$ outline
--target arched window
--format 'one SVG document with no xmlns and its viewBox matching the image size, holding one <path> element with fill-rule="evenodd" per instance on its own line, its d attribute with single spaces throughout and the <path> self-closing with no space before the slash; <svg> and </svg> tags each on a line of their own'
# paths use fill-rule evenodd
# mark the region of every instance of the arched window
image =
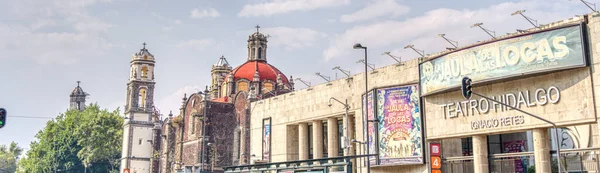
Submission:
<svg viewBox="0 0 600 173">
<path fill-rule="evenodd" d="M 263 59 L 262 54 L 262 48 L 259 48 L 258 51 L 258 59 L 262 60 Z"/>
<path fill-rule="evenodd" d="M 268 82 L 265 82 L 263 85 L 263 93 L 265 93 L 269 92 L 273 90 L 273 84 Z"/>
<path fill-rule="evenodd" d="M 239 83 L 238 81 L 237 87 L 237 91 L 244 91 L 248 92 L 249 90 L 248 86 L 248 82 L 244 81 L 240 81 Z"/>
<path fill-rule="evenodd" d="M 146 105 L 146 90 L 145 88 L 141 88 L 139 91 L 139 107 L 145 107 Z"/>
<path fill-rule="evenodd" d="M 148 58 L 147 55 L 144 55 L 143 58 L 145 60 L 149 59 Z"/>
<path fill-rule="evenodd" d="M 148 67 L 147 66 L 143 66 L 141 70 L 141 74 L 142 72 L 141 77 L 143 78 L 147 78 L 148 76 Z"/>
</svg>

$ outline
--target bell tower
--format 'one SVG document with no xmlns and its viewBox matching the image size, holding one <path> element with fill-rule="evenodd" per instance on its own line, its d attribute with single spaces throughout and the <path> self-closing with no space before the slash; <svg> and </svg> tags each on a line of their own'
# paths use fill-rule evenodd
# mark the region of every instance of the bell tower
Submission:
<svg viewBox="0 0 600 173">
<path fill-rule="evenodd" d="M 77 81 L 77 87 L 75 87 L 70 95 L 70 109 L 73 110 L 77 110 L 82 111 L 85 109 L 86 103 L 86 98 L 89 94 L 83 91 L 83 90 L 80 86 L 80 81 Z"/>
<path fill-rule="evenodd" d="M 256 25 L 256 32 L 253 34 L 249 36 L 248 43 L 248 61 L 267 61 L 267 53 L 266 55 L 267 49 L 267 38 L 270 36 L 265 36 L 265 35 L 259 32 L 260 26 Z"/>
<path fill-rule="evenodd" d="M 146 48 L 146 43 L 143 43 L 143 48 L 132 56 L 130 63 L 130 76 L 127 85 L 127 94 L 125 110 L 125 117 L 123 133 L 123 141 L 121 166 L 121 170 L 128 169 L 132 172 L 143 173 L 150 173 L 151 159 L 153 155 L 153 149 L 154 125 L 152 117 L 154 110 L 154 104 L 153 100 L 155 83 L 154 76 L 155 58 Z"/>
<path fill-rule="evenodd" d="M 215 99 L 220 97 L 224 95 L 226 91 L 226 86 L 224 86 L 224 82 L 226 78 L 227 74 L 231 72 L 232 68 L 224 56 L 221 56 L 218 61 L 214 64 L 212 65 L 211 74 L 212 79 L 211 90 L 211 98 Z"/>
</svg>

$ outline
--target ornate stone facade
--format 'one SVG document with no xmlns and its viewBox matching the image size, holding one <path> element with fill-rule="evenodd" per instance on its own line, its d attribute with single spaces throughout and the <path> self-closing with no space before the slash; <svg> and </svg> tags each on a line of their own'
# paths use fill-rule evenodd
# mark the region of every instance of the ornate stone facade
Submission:
<svg viewBox="0 0 600 173">
<path fill-rule="evenodd" d="M 249 52 L 247 61 L 238 67 L 232 68 L 223 55 L 212 67 L 211 74 L 211 86 L 201 93 L 193 93 L 187 98 L 183 98 L 179 116 L 169 116 L 162 128 L 162 139 L 161 166 L 162 172 L 190 171 L 195 172 L 200 170 L 216 172 L 223 172 L 222 167 L 243 164 L 249 164 L 252 157 L 250 150 L 250 101 L 260 98 L 266 98 L 293 91 L 293 79 L 289 79 L 276 68 L 266 62 L 266 49 L 267 37 L 258 31 L 248 38 L 248 46 Z"/>
</svg>

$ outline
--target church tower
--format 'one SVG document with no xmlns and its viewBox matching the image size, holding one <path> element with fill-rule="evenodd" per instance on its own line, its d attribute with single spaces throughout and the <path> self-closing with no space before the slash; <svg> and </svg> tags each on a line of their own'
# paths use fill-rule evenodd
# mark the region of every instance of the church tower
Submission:
<svg viewBox="0 0 600 173">
<path fill-rule="evenodd" d="M 154 124 L 152 116 L 154 112 L 154 104 L 153 100 L 155 83 L 154 76 L 155 58 L 146 48 L 146 43 L 144 43 L 143 48 L 132 56 L 130 67 L 130 74 L 129 81 L 127 85 L 127 96 L 125 110 L 125 117 L 123 133 L 123 141 L 121 167 L 121 171 L 127 169 L 131 172 L 144 173 L 151 173 L 151 162 L 153 155 L 153 150 Z"/>
<path fill-rule="evenodd" d="M 75 87 L 70 95 L 70 110 L 77 110 L 82 111 L 85 109 L 86 105 L 86 98 L 89 94 L 84 92 L 80 86 L 80 81 L 77 81 L 77 87 Z"/>
<path fill-rule="evenodd" d="M 221 56 L 217 62 L 212 66 L 211 73 L 212 82 L 211 83 L 211 98 L 214 99 L 221 97 L 225 94 L 226 86 L 223 86 L 223 84 L 227 75 L 231 72 L 232 68 L 224 56 Z"/>
<path fill-rule="evenodd" d="M 266 36 L 259 32 L 260 25 L 259 27 L 257 24 L 256 28 L 256 32 L 253 34 L 249 36 L 248 43 L 248 60 L 251 61 L 255 60 L 258 61 L 266 61 L 267 43 L 267 38 L 270 36 Z"/>
</svg>

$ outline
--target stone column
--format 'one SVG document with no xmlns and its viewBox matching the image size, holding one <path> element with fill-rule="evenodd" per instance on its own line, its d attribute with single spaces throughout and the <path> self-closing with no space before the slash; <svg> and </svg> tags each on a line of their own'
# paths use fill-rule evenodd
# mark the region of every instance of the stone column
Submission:
<svg viewBox="0 0 600 173">
<path fill-rule="evenodd" d="M 321 120 L 314 120 L 313 123 L 313 141 L 312 139 L 313 147 L 313 159 L 316 159 L 323 158 L 323 124 Z"/>
<path fill-rule="evenodd" d="M 480 135 L 472 137 L 473 149 L 474 171 L 476 173 L 489 173 L 488 155 L 487 136 L 488 135 Z"/>
<path fill-rule="evenodd" d="M 298 126 L 298 131 L 299 145 L 298 143 L 299 149 L 298 153 L 299 155 L 299 160 L 307 160 L 309 156 L 308 134 L 308 124 L 306 123 L 300 123 Z"/>
<path fill-rule="evenodd" d="M 337 118 L 333 117 L 331 117 L 327 119 L 327 124 L 328 130 L 327 128 L 328 134 L 327 138 L 328 140 L 328 157 L 336 157 L 338 156 L 339 148 L 338 143 L 339 139 L 338 130 L 338 122 Z"/>
<path fill-rule="evenodd" d="M 536 172 L 551 172 L 551 167 L 550 144 L 550 140 L 547 128 L 541 128 L 537 129 L 534 129 L 533 132 L 534 157 L 535 162 L 535 166 Z"/>
<path fill-rule="evenodd" d="M 349 146 L 353 146 L 352 147 L 345 150 L 344 152 L 344 156 L 347 156 L 354 155 L 354 150 L 356 147 L 360 147 L 362 146 L 351 142 L 354 138 L 352 137 L 354 133 L 354 125 L 353 116 L 350 116 L 349 114 L 349 120 L 348 120 L 345 118 L 343 118 L 343 123 L 348 126 L 348 134 L 347 139 L 348 137 Z"/>
</svg>

